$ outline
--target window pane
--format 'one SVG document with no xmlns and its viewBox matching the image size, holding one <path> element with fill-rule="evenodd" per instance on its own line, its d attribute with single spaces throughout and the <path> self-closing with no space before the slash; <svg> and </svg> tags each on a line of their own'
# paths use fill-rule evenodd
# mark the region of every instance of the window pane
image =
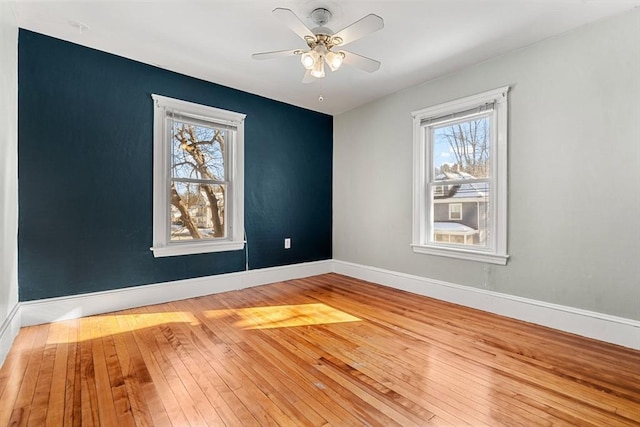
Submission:
<svg viewBox="0 0 640 427">
<path fill-rule="evenodd" d="M 226 226 L 225 203 L 226 185 L 173 182 L 171 186 L 171 241 L 179 241 L 201 239 L 215 239 L 227 237 Z"/>
<path fill-rule="evenodd" d="M 477 116 L 470 120 L 465 120 L 440 126 L 431 127 L 432 137 L 432 170 L 434 174 L 432 179 L 460 179 L 465 177 L 486 178 L 490 176 L 490 116 Z"/>
<path fill-rule="evenodd" d="M 487 247 L 489 240 L 489 190 L 490 186 L 488 181 L 453 184 L 448 194 L 444 197 L 432 196 L 433 210 L 432 233 L 429 239 L 431 243 L 440 243 L 470 245 L 478 247 Z"/>
<path fill-rule="evenodd" d="M 174 120 L 171 128 L 172 134 L 171 173 L 172 177 L 177 178 L 202 179 L 220 181 L 226 181 L 226 145 L 233 130 L 215 128 L 215 124 L 211 126 L 197 125 Z"/>
</svg>

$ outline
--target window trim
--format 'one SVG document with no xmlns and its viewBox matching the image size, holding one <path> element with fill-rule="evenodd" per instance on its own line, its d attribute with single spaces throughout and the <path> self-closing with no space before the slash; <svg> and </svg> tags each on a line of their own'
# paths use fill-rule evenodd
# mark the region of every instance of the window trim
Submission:
<svg viewBox="0 0 640 427">
<path fill-rule="evenodd" d="M 503 87 L 418 110 L 412 112 L 413 120 L 413 189 L 412 248 L 415 253 L 427 254 L 502 265 L 506 265 L 509 256 L 507 252 L 507 154 L 508 96 L 509 86 Z M 447 245 L 431 243 L 426 237 L 433 214 L 433 205 L 428 190 L 431 178 L 432 154 L 427 142 L 426 127 L 422 124 L 427 120 L 466 111 L 488 103 L 494 103 L 492 118 L 492 128 L 491 161 L 493 165 L 490 178 L 491 191 L 489 201 L 491 208 L 492 225 L 490 231 L 492 238 L 486 249 L 463 247 L 459 245 Z"/>
<path fill-rule="evenodd" d="M 154 110 L 153 149 L 153 246 L 151 247 L 154 257 L 162 257 L 215 252 L 242 250 L 245 244 L 244 231 L 244 126 L 245 114 L 229 111 L 154 94 L 152 95 Z M 170 165 L 171 161 L 171 142 L 169 138 L 167 110 L 173 110 L 205 122 L 230 126 L 237 130 L 229 155 L 228 173 L 231 184 L 230 196 L 225 201 L 230 212 L 227 217 L 229 234 L 227 238 L 212 240 L 170 242 L 169 202 L 169 193 L 171 177 Z"/>
</svg>

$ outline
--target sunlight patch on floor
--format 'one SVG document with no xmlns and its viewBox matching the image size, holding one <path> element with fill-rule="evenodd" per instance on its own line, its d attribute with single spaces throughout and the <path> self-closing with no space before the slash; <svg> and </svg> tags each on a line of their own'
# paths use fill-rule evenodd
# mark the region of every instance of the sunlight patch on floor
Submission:
<svg viewBox="0 0 640 427">
<path fill-rule="evenodd" d="M 47 344 L 65 344 L 98 339 L 119 334 L 125 332 L 179 323 L 194 325 L 201 324 L 193 313 L 186 311 L 168 312 L 100 315 L 62 321 L 51 323 Z M 359 318 L 321 303 L 267 306 L 227 309 L 207 310 L 202 313 L 209 319 L 221 319 L 239 329 L 261 329 L 282 328 L 361 321 Z"/>
<path fill-rule="evenodd" d="M 282 328 L 326 324 L 362 321 L 359 318 L 321 303 L 307 304 L 269 306 L 229 309 L 214 310 L 204 311 L 205 316 L 212 319 L 221 318 L 229 316 L 233 316 L 238 319 L 232 324 L 236 327 L 243 329 L 259 329 Z"/>
<path fill-rule="evenodd" d="M 131 331 L 173 323 L 185 323 L 196 326 L 200 323 L 191 312 L 159 312 L 157 313 L 119 314 L 107 315 L 101 315 L 56 322 L 50 325 L 51 331 L 46 344 L 62 344 L 102 338 L 106 336 L 118 334 L 127 331 Z"/>
</svg>

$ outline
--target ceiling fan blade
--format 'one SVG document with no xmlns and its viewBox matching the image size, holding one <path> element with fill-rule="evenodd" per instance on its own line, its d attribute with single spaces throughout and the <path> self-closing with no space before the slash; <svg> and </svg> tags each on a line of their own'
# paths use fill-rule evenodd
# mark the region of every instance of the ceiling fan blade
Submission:
<svg viewBox="0 0 640 427">
<path fill-rule="evenodd" d="M 256 60 L 263 60 L 277 58 L 297 55 L 301 51 L 298 49 L 294 49 L 290 50 L 274 51 L 270 52 L 256 53 L 252 55 L 252 58 Z"/>
<path fill-rule="evenodd" d="M 306 36 L 313 36 L 313 32 L 302 22 L 292 10 L 284 8 L 277 8 L 273 10 L 273 14 L 277 17 L 295 33 L 304 40 Z"/>
<path fill-rule="evenodd" d="M 381 64 L 379 61 L 371 59 L 367 57 L 349 52 L 341 51 L 345 55 L 343 63 L 359 68 L 367 72 L 371 73 L 376 71 L 380 68 Z"/>
<path fill-rule="evenodd" d="M 311 70 L 306 70 L 305 74 L 302 80 L 302 83 L 307 84 L 315 82 L 315 80 L 316 78 L 311 75 Z"/>
<path fill-rule="evenodd" d="M 384 22 L 382 18 L 374 14 L 369 14 L 338 32 L 331 37 L 335 38 L 339 37 L 342 41 L 339 46 L 343 46 L 347 44 L 355 41 L 367 35 L 382 29 L 384 26 Z"/>
</svg>

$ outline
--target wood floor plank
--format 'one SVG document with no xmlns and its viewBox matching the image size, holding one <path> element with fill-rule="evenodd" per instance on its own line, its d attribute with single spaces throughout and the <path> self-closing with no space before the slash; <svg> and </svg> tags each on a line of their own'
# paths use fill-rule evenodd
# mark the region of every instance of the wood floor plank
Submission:
<svg viewBox="0 0 640 427">
<path fill-rule="evenodd" d="M 238 354 L 244 364 L 252 366 L 253 374 L 269 385 L 264 391 L 277 397 L 290 417 L 298 423 L 309 425 L 323 425 L 328 421 L 319 413 L 327 413 L 328 408 L 322 405 L 317 405 L 315 399 L 311 398 L 307 388 L 303 387 L 291 380 L 285 366 L 287 361 L 284 354 L 273 347 L 273 342 L 267 335 L 257 332 L 253 333 L 249 331 L 244 334 L 245 339 L 238 342 Z M 269 322 L 269 315 L 262 315 L 252 316 L 253 319 Z M 226 331 L 226 336 L 233 335 L 237 328 L 230 327 Z M 256 348 L 262 350 L 257 352 Z"/>
<path fill-rule="evenodd" d="M 207 420 L 216 423 L 223 423 L 204 393 L 193 372 L 192 361 L 173 331 L 173 323 L 148 329 L 153 335 L 157 346 L 154 354 L 161 359 L 164 366 L 163 372 L 169 372 L 168 380 L 172 387 L 183 394 L 178 402 L 193 402 L 191 406 L 183 410 L 190 422 L 204 424 Z"/>
<path fill-rule="evenodd" d="M 157 387 L 170 420 L 177 420 L 178 425 L 203 425 L 204 421 L 190 398 L 188 393 L 167 357 L 161 350 L 152 331 L 153 327 L 145 323 L 143 314 L 138 310 L 133 312 L 133 316 L 129 316 L 127 320 L 133 329 L 133 334 L 143 355 L 147 367 L 152 380 Z"/>
<path fill-rule="evenodd" d="M 0 425 L 90 426 L 94 425 L 147 426 L 217 425 L 222 426 L 403 426 L 450 425 L 529 426 L 640 426 L 640 352 L 334 274 L 311 277 L 52 324 L 22 328 L 0 372 Z"/>
<path fill-rule="evenodd" d="M 200 319 L 220 339 L 229 338 L 229 344 L 222 348 L 212 346 L 213 358 L 224 359 L 224 365 L 232 370 L 231 373 L 225 370 L 220 372 L 238 397 L 246 403 L 253 400 L 255 404 L 246 407 L 261 425 L 294 425 L 291 414 L 291 408 L 282 401 L 281 393 L 272 389 L 271 385 L 264 381 L 256 381 L 261 375 L 255 370 L 253 361 L 247 363 L 247 348 L 243 346 L 244 340 L 229 336 L 225 331 L 226 322 L 219 324 L 211 322 L 205 317 Z M 228 375 L 234 376 L 233 371 L 242 381 L 236 381 Z M 278 406 L 277 402 L 281 402 L 283 406 Z"/>
<path fill-rule="evenodd" d="M 161 328 L 163 335 L 179 355 L 182 362 L 191 377 L 191 382 L 184 385 L 189 389 L 199 389 L 198 399 L 207 403 L 200 403 L 198 407 L 206 407 L 208 412 L 204 415 L 208 423 L 232 424 L 239 425 L 240 421 L 236 415 L 226 403 L 219 393 L 212 380 L 216 382 L 215 373 L 205 369 L 207 362 L 202 356 L 199 348 L 192 342 L 192 333 L 189 326 L 195 319 L 194 315 L 189 317 L 185 315 L 183 321 L 174 322 L 169 326 Z M 161 313 L 169 310 L 174 312 L 172 303 L 159 306 L 147 307 L 148 312 L 155 313 Z M 181 378 L 186 377 L 181 374 Z"/>
<path fill-rule="evenodd" d="M 34 345 L 36 342 L 38 327 L 24 327 L 20 332 L 0 371 L 0 403 L 0 425 L 8 425 L 17 398 L 27 369 Z"/>
<path fill-rule="evenodd" d="M 44 349 L 42 362 L 39 369 L 39 374 L 34 395 L 31 404 L 34 409 L 30 411 L 27 426 L 41 426 L 45 424 L 48 409 L 52 383 L 54 365 L 56 357 L 56 350 L 58 346 L 54 343 L 47 343 Z"/>
<path fill-rule="evenodd" d="M 123 427 L 134 426 L 135 422 L 133 417 L 129 395 L 127 392 L 124 378 L 113 335 L 105 333 L 104 328 L 102 339 L 108 377 L 111 390 L 117 425 Z M 102 324 L 108 326 L 110 325 L 112 316 L 107 316 L 107 319 Z"/>
<path fill-rule="evenodd" d="M 79 426 L 82 424 L 81 397 L 82 387 L 81 385 L 79 340 L 78 339 L 79 334 L 78 330 L 81 319 L 74 319 L 65 322 L 67 329 L 67 345 L 68 351 L 65 383 L 64 404 L 64 410 L 63 422 L 64 426 Z"/>
<path fill-rule="evenodd" d="M 243 402 L 249 401 L 249 396 L 244 394 L 243 386 L 244 378 L 240 375 L 234 374 L 232 358 L 230 356 L 230 345 L 217 336 L 215 332 L 203 324 L 198 324 L 193 330 L 194 339 L 202 343 L 201 355 L 206 362 L 211 373 L 210 378 L 217 390 L 241 421 L 242 425 L 255 425 L 262 414 L 258 414 L 258 418 L 254 418 L 255 411 L 249 412 Z M 258 405 L 251 405 L 253 409 Z M 268 417 L 265 411 L 264 416 Z"/>
<path fill-rule="evenodd" d="M 46 410 L 46 416 L 44 424 L 50 426 L 61 426 L 64 422 L 64 404 L 66 389 L 69 347 L 68 343 L 69 335 L 69 328 L 65 321 L 51 324 L 51 330 L 49 334 L 52 343 L 56 345 L 56 352 L 54 358 L 54 363 L 48 403 Z"/>
<path fill-rule="evenodd" d="M 132 407 L 132 411 L 137 425 L 170 426 L 171 421 L 159 392 L 165 386 L 160 380 L 153 382 L 150 372 L 154 367 L 152 363 L 147 365 L 133 333 L 131 325 L 127 320 L 131 312 L 125 311 L 113 316 L 119 332 L 116 342 L 120 344 L 118 348 L 126 386 Z M 172 417 L 176 422 L 185 420 L 180 414 Z M 167 392 L 164 397 L 170 401 L 173 395 Z"/>
<path fill-rule="evenodd" d="M 96 390 L 100 392 L 97 393 L 97 407 L 100 421 L 104 424 L 109 425 L 118 425 L 118 417 L 116 413 L 116 402 L 111 385 L 107 361 L 107 355 L 102 334 L 102 329 L 103 323 L 100 317 L 96 316 L 88 319 L 91 330 L 93 369 Z"/>
<path fill-rule="evenodd" d="M 286 376 L 278 375 L 279 366 L 282 362 L 282 358 L 273 359 L 268 357 L 268 353 L 255 351 L 256 344 L 245 341 L 239 341 L 233 351 L 238 357 L 239 364 L 250 367 L 249 375 L 254 375 L 258 377 L 259 383 L 264 384 L 263 392 L 270 395 L 272 400 L 276 400 L 290 417 L 302 424 L 323 425 L 327 422 L 313 407 L 315 402 L 313 399 L 305 399 L 304 390 Z M 261 341 L 259 348 L 270 349 L 269 343 Z M 325 413 L 328 408 L 323 408 Z M 230 336 L 227 332 L 224 336 Z"/>
<path fill-rule="evenodd" d="M 46 340 L 49 330 L 49 325 L 45 325 L 37 328 L 37 332 L 35 344 L 30 353 L 29 359 L 26 371 L 15 401 L 13 407 L 8 425 L 26 425 L 32 408 L 31 404 L 36 390 L 38 380 L 40 376 L 40 369 L 44 355 L 44 351 L 46 346 Z"/>
<path fill-rule="evenodd" d="M 120 425 L 135 425 L 134 411 L 142 419 L 148 419 L 149 415 L 144 399 L 140 399 L 140 393 L 137 382 L 132 381 L 132 376 L 130 371 L 132 364 L 123 336 L 130 331 L 119 329 L 118 325 L 117 316 L 113 315 L 102 316 L 102 321 L 105 326 L 106 331 L 117 331 L 114 333 L 106 333 L 103 338 L 106 350 L 108 371 L 116 410 Z"/>
<path fill-rule="evenodd" d="M 80 419 L 83 426 L 96 426 L 100 425 L 98 402 L 98 394 L 99 390 L 96 389 L 95 373 L 93 355 L 93 338 L 91 325 L 95 319 L 91 318 L 82 318 L 78 324 L 79 356 L 80 399 L 79 403 L 81 407 Z"/>
</svg>

